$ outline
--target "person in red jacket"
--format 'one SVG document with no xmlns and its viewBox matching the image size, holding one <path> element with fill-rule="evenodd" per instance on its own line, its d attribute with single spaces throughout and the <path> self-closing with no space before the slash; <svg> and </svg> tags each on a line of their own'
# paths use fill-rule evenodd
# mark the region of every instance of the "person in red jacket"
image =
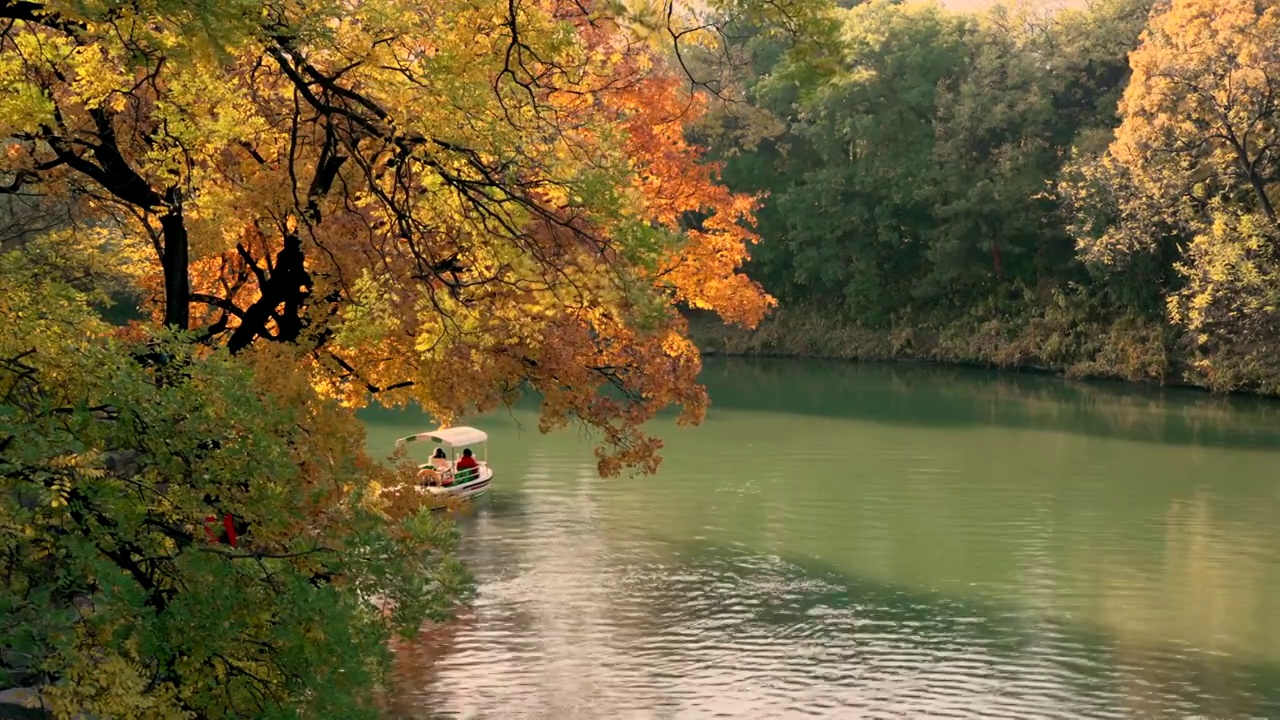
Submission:
<svg viewBox="0 0 1280 720">
<path fill-rule="evenodd" d="M 455 482 L 460 483 L 465 483 L 475 478 L 478 474 L 478 463 L 473 456 L 472 450 L 469 447 L 463 450 L 462 457 L 457 462 L 455 468 Z"/>
</svg>

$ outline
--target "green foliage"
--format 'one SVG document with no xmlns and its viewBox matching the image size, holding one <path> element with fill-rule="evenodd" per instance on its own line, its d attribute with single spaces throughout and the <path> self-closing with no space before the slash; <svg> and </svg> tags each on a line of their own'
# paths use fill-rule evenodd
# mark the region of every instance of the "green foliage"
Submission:
<svg viewBox="0 0 1280 720">
<path fill-rule="evenodd" d="M 85 297 L 68 285 L 31 276 L 17 253 L 0 255 L 5 291 L 0 300 L 0 479 L 0 686 L 39 685 L 55 710 L 122 718 L 220 718 L 377 717 L 376 694 L 390 663 L 387 642 L 396 631 L 413 632 L 428 617 L 441 618 L 465 589 L 465 576 L 450 556 L 454 531 L 423 509 L 400 517 L 379 498 L 377 482 L 391 476 L 364 457 L 360 430 L 348 413 L 294 385 L 276 385 L 222 351 L 201 353 L 180 337 L 121 337 L 96 318 Z M 233 513 L 240 534 L 235 548 L 208 540 L 203 520 Z M 383 613 L 371 599 L 388 599 L 394 609 Z"/>
<path fill-rule="evenodd" d="M 998 7 L 982 17 L 950 13 L 935 7 L 877 1 L 845 11 L 841 71 L 824 76 L 773 68 L 755 88 L 758 107 L 786 120 L 787 130 L 752 147 L 720 148 L 727 161 L 726 178 L 732 185 L 770 193 L 759 215 L 762 240 L 753 266 L 770 291 L 791 302 L 836 302 L 851 320 L 874 327 L 900 322 L 909 315 L 955 320 L 992 299 L 1016 296 L 1015 287 L 1063 286 L 1088 279 L 1051 188 L 1074 140 L 1115 124 L 1115 103 L 1128 71 L 1123 58 L 1141 28 L 1142 6 L 1132 0 L 1112 0 L 1089 11 L 1040 17 L 1024 9 Z M 807 77 L 809 82 L 778 83 L 777 78 Z"/>
<path fill-rule="evenodd" d="M 751 95 L 758 111 L 771 114 L 780 129 L 746 143 L 731 119 L 703 132 L 726 161 L 725 177 L 733 187 L 768 193 L 758 216 L 762 238 L 750 270 L 793 311 L 780 316 L 797 326 L 789 332 L 778 319 L 760 330 L 757 351 L 868 357 L 906 356 L 1007 366 L 1041 366 L 1082 374 L 1157 380 L 1184 372 L 1188 354 L 1177 327 L 1166 325 L 1170 296 L 1176 309 L 1190 300 L 1177 267 L 1179 241 L 1187 238 L 1154 199 L 1132 200 L 1133 169 L 1102 157 L 1122 119 L 1119 103 L 1131 75 L 1129 58 L 1148 22 L 1151 0 L 1110 0 L 1050 13 L 1021 4 L 997 6 L 980 15 L 952 13 L 935 6 L 874 2 L 844 11 L 843 60 L 832 74 L 764 66 Z M 828 308 L 817 327 L 805 308 Z M 819 326 L 834 336 L 823 340 Z"/>
</svg>

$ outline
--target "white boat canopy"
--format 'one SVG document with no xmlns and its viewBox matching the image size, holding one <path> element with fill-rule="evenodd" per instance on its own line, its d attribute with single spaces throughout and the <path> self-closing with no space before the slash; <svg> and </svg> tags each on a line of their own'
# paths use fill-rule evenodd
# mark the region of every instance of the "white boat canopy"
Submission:
<svg viewBox="0 0 1280 720">
<path fill-rule="evenodd" d="M 487 441 L 487 434 L 479 429 L 467 426 L 456 426 L 418 434 L 405 437 L 400 439 L 397 444 L 419 441 L 431 441 L 452 448 L 469 446 Z"/>
</svg>

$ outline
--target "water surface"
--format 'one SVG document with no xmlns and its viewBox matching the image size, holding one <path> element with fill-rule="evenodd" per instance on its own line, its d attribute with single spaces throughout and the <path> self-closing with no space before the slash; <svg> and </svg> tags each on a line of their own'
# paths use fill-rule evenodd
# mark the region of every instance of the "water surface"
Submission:
<svg viewBox="0 0 1280 720">
<path fill-rule="evenodd" d="M 1280 410 L 1274 403 L 947 369 L 788 361 L 708 360 L 704 376 L 714 403 L 702 427 L 678 429 L 667 419 L 654 424 L 668 445 L 658 477 L 596 479 L 589 441 L 572 431 L 540 436 L 532 406 L 471 421 L 490 431 L 495 490 L 462 522 L 462 554 L 480 584 L 472 612 L 401 650 L 394 718 L 667 718 L 740 717 L 1277 718 L 1280 707 Z M 371 449 L 385 456 L 396 437 L 429 426 L 413 412 L 367 412 Z"/>
</svg>

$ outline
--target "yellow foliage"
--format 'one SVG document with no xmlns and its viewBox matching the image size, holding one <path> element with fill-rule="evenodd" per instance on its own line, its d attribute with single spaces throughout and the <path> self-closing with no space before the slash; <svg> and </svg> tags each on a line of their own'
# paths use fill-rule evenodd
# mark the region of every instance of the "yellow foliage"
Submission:
<svg viewBox="0 0 1280 720">
<path fill-rule="evenodd" d="M 774 302 L 740 271 L 751 243 L 756 199 L 728 191 L 683 132 L 706 109 L 680 73 L 628 31 L 630 17 L 612 5 L 556 0 L 427 3 L 392 0 L 208 8 L 162 7 L 106 12 L 67 1 L 49 3 L 47 19 L 18 21 L 0 39 L 1 134 L 23 137 L 21 149 L 0 167 L 52 196 L 66 197 L 89 226 L 114 227 L 157 255 L 144 282 L 158 321 L 186 297 L 163 277 L 188 270 L 164 250 L 174 242 L 190 249 L 191 321 L 236 352 L 274 339 L 304 348 L 289 359 L 328 396 L 356 407 L 378 392 L 390 403 L 416 401 L 441 420 L 510 400 L 512 389 L 528 382 L 545 396 L 549 428 L 575 418 L 600 429 L 613 451 L 602 456 L 602 471 L 632 464 L 653 467 L 646 453 L 657 447 L 637 427 L 661 407 L 675 402 L 695 421 L 706 401 L 696 382 L 697 354 L 690 344 L 663 340 L 684 330 L 675 305 L 714 310 L 730 321 L 754 326 Z M 72 163 L 70 147 L 104 147 Z"/>
<path fill-rule="evenodd" d="M 46 690 L 48 708 L 58 720 L 68 720 L 86 715 L 123 720 L 191 720 L 196 714 L 180 709 L 176 689 L 170 683 L 161 683 L 154 687 L 149 687 L 150 679 L 139 665 L 116 654 L 97 647 L 83 647 L 74 657 L 74 662 L 63 669 L 63 682 Z"/>
<path fill-rule="evenodd" d="M 1169 318 L 1185 330 L 1200 381 L 1217 389 L 1260 386 L 1276 375 L 1269 344 L 1280 328 L 1276 312 L 1280 290 L 1280 269 L 1276 265 L 1280 226 L 1275 207 L 1280 179 L 1280 71 L 1280 3 L 1275 0 L 1171 0 L 1152 16 L 1139 48 L 1129 56 L 1133 75 L 1120 104 L 1122 122 L 1103 157 L 1078 163 L 1063 185 L 1077 212 L 1076 236 L 1085 259 L 1105 265 L 1119 263 L 1130 253 L 1175 246 L 1181 257 L 1175 265 L 1186 285 L 1166 298 Z"/>
</svg>

